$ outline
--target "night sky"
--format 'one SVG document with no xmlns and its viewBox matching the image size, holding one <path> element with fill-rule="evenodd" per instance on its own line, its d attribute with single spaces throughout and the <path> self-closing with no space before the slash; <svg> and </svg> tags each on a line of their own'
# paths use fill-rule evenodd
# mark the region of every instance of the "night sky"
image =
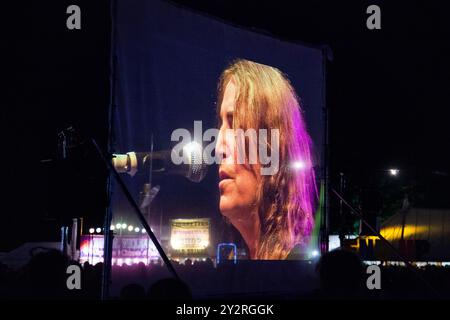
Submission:
<svg viewBox="0 0 450 320">
<path fill-rule="evenodd" d="M 448 206 L 450 161 L 447 109 L 449 105 L 450 63 L 448 58 L 450 33 L 448 10 L 439 1 L 339 1 L 287 1 L 177 1 L 178 4 L 246 28 L 251 28 L 285 40 L 330 46 L 334 58 L 327 65 L 327 103 L 329 107 L 331 182 L 338 189 L 339 172 L 343 172 L 347 180 L 349 198 L 355 196 L 350 190 L 376 185 L 385 178 L 385 169 L 395 167 L 401 169 L 401 184 L 415 186 L 424 191 L 421 200 L 424 206 Z M 2 133 L 4 170 L 2 228 L 9 230 L 0 234 L 0 250 L 8 250 L 25 241 L 58 239 L 58 227 L 74 216 L 85 215 L 91 224 L 101 224 L 104 212 L 105 197 L 104 182 L 106 174 L 98 161 L 75 163 L 40 162 L 44 159 L 55 159 L 57 132 L 70 125 L 76 125 L 105 145 L 107 134 L 107 109 L 109 101 L 109 10 L 107 0 L 95 1 L 19 1 L 4 11 L 9 13 L 6 19 L 7 86 L 2 105 Z M 83 29 L 78 32 L 69 32 L 65 26 L 65 10 L 69 4 L 79 4 L 83 11 Z M 366 25 L 366 7 L 375 3 L 381 7 L 382 30 L 367 30 Z M 332 199 L 331 210 L 336 209 Z"/>
</svg>

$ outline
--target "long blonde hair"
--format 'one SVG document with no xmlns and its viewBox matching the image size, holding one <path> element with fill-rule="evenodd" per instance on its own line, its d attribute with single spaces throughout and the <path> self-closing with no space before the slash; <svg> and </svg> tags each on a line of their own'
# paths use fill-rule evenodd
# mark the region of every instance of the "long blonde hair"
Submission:
<svg viewBox="0 0 450 320">
<path fill-rule="evenodd" d="M 278 172 L 273 175 L 261 175 L 257 192 L 257 204 L 260 223 L 260 244 L 256 253 L 256 259 L 285 259 L 293 247 L 298 244 L 303 245 L 307 244 L 313 226 L 313 211 L 316 194 L 315 178 L 311 152 L 312 143 L 307 131 L 299 102 L 294 90 L 286 76 L 278 69 L 246 60 L 239 59 L 233 62 L 221 75 L 218 86 L 218 98 L 217 105 L 220 109 L 226 85 L 232 79 L 236 82 L 237 89 L 236 102 L 233 117 L 233 128 L 248 129 L 279 129 L 279 160 L 280 166 Z M 301 163 L 301 168 L 297 170 L 293 169 L 291 163 Z M 266 141 L 267 148 L 271 151 L 270 143 Z"/>
</svg>

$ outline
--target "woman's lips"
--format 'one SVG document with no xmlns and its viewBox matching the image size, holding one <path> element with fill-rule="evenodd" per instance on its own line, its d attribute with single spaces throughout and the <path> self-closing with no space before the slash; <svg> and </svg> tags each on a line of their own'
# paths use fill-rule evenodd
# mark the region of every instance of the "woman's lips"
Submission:
<svg viewBox="0 0 450 320">
<path fill-rule="evenodd" d="M 225 185 L 233 180 L 225 171 L 226 170 L 219 170 L 219 178 L 220 180 L 219 185 L 219 189 L 222 190 L 225 186 Z"/>
<path fill-rule="evenodd" d="M 228 178 L 224 178 L 226 179 L 222 179 L 219 183 L 219 185 L 218 185 L 220 190 L 222 190 L 225 186 L 225 185 L 233 180 L 234 179 Z"/>
</svg>

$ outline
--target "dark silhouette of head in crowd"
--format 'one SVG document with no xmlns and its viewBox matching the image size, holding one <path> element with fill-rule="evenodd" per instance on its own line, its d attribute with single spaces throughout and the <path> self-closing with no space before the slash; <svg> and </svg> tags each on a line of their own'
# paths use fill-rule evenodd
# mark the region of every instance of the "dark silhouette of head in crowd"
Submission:
<svg viewBox="0 0 450 320">
<path fill-rule="evenodd" d="M 122 288 L 120 294 L 120 298 L 124 300 L 141 300 L 146 298 L 146 295 L 145 288 L 141 285 L 134 283 L 126 285 Z"/>
<path fill-rule="evenodd" d="M 359 257 L 355 254 L 349 251 L 343 250 L 335 250 L 327 253 L 321 257 L 317 267 L 320 278 L 320 292 L 322 297 L 327 298 L 335 298 L 340 299 L 361 297 L 364 292 L 364 288 L 363 265 Z"/>
<path fill-rule="evenodd" d="M 151 285 L 148 292 L 148 297 L 152 300 L 188 300 L 192 299 L 192 294 L 190 289 L 183 281 L 172 278 L 166 278 L 158 281 Z"/>
<path fill-rule="evenodd" d="M 59 251 L 53 249 L 47 250 L 34 255 L 26 266 L 24 267 L 21 279 L 22 285 L 26 292 L 32 297 L 38 299 L 61 299 L 66 297 L 68 293 L 66 282 L 67 275 L 66 271 L 69 264 L 69 259 Z"/>
<path fill-rule="evenodd" d="M 213 268 L 214 266 L 214 264 L 211 258 L 208 257 L 205 262 L 205 266 L 207 266 L 209 268 Z"/>
</svg>

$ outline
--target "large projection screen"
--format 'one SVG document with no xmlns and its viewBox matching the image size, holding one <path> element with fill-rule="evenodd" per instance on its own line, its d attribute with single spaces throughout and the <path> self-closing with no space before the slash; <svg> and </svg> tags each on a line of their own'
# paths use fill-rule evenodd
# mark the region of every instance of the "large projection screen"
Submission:
<svg viewBox="0 0 450 320">
<path fill-rule="evenodd" d="M 114 78 L 112 120 L 112 144 L 114 153 L 140 152 L 172 149 L 175 144 L 171 139 L 172 131 L 184 127 L 193 133 L 194 121 L 202 121 L 203 132 L 209 128 L 217 128 L 217 84 L 222 71 L 235 59 L 244 59 L 279 69 L 287 76 L 300 100 L 303 118 L 312 141 L 312 160 L 318 182 L 322 177 L 324 129 L 323 115 L 325 103 L 324 92 L 325 85 L 323 49 L 311 46 L 282 41 L 263 34 L 240 28 L 164 1 L 116 0 L 113 39 Z M 155 173 L 151 175 L 151 184 L 160 188 L 148 211 L 143 213 L 165 249 L 170 247 L 170 220 L 175 219 L 210 219 L 209 252 L 213 257 L 219 243 L 237 242 L 238 249 L 243 247 L 243 239 L 236 239 L 236 234 L 222 216 L 219 209 L 218 165 L 211 165 L 205 178 L 199 183 L 194 183 L 181 176 L 166 176 Z M 113 186 L 112 196 L 113 224 L 124 223 L 142 228 L 119 188 Z M 122 176 L 135 200 L 140 203 L 144 184 L 149 182 L 150 175 L 147 170 L 132 177 L 126 174 Z"/>
</svg>

